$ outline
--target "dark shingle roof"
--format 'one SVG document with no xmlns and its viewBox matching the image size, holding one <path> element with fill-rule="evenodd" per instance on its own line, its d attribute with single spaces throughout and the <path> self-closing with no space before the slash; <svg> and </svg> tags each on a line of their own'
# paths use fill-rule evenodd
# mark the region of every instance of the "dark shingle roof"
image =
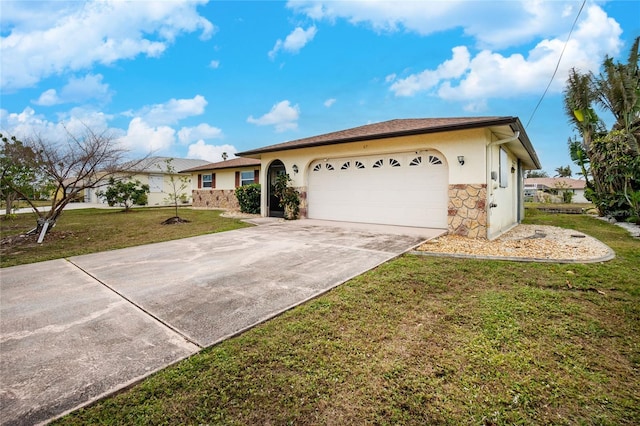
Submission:
<svg viewBox="0 0 640 426">
<path fill-rule="evenodd" d="M 248 155 L 299 148 L 375 139 L 415 134 L 428 133 L 483 127 L 492 125 L 509 124 L 517 119 L 513 117 L 457 117 L 453 118 L 429 118 L 407 119 L 396 119 L 379 123 L 370 124 L 353 128 L 305 138 L 238 153 L 237 155 Z"/>
<path fill-rule="evenodd" d="M 254 166 L 259 166 L 261 163 L 261 161 L 256 159 L 250 158 L 236 158 L 228 160 L 214 163 L 209 163 L 201 166 L 195 167 L 181 171 L 181 173 L 186 173 L 200 171 L 218 170 L 223 169 L 236 168 Z"/>
</svg>

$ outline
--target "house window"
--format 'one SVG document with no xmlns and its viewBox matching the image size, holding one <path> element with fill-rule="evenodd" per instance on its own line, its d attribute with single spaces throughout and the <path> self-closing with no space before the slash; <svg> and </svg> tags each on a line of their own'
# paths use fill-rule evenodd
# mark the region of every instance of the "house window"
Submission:
<svg viewBox="0 0 640 426">
<path fill-rule="evenodd" d="M 328 163 L 327 163 L 325 167 L 326 167 L 327 170 L 331 170 L 332 172 L 334 170 L 334 166 L 332 164 Z"/>
<path fill-rule="evenodd" d="M 509 172 L 508 156 L 506 150 L 500 147 L 499 165 L 499 169 L 500 173 L 499 178 L 500 188 L 508 188 Z"/>
<path fill-rule="evenodd" d="M 390 160 L 389 158 L 389 164 L 393 167 L 400 167 L 401 165 L 399 161 L 395 159 L 391 158 Z"/>
<path fill-rule="evenodd" d="M 358 161 L 355 161 L 355 165 L 356 169 L 364 169 L 365 167 L 365 166 L 362 162 Z"/>
<path fill-rule="evenodd" d="M 205 188 L 211 188 L 213 187 L 213 183 L 212 174 L 203 174 L 202 177 L 202 187 Z"/>
<path fill-rule="evenodd" d="M 320 164 L 316 164 L 313 169 L 313 171 L 320 171 L 321 169 L 321 164 L 319 163 Z"/>
<path fill-rule="evenodd" d="M 384 165 L 384 161 L 382 159 L 378 159 L 373 165 L 373 168 L 379 168 L 383 166 Z"/>
<path fill-rule="evenodd" d="M 149 184 L 150 190 L 149 188 L 150 193 L 159 193 L 163 191 L 163 176 L 161 175 L 150 175 L 149 178 Z"/>
<path fill-rule="evenodd" d="M 419 166 L 422 162 L 422 158 L 421 156 L 417 156 L 419 157 L 415 157 L 410 163 L 410 166 Z"/>
<path fill-rule="evenodd" d="M 349 169 L 350 165 L 350 162 L 348 161 L 346 162 L 342 165 L 341 170 L 345 170 Z"/>
<path fill-rule="evenodd" d="M 255 176 L 254 171 L 244 171 L 242 172 L 241 173 L 241 180 L 240 185 L 242 186 L 252 184 L 254 183 Z"/>
</svg>

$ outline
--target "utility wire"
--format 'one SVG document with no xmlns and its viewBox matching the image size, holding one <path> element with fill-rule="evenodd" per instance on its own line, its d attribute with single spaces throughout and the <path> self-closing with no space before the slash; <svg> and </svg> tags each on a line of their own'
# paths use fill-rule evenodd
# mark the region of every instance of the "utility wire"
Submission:
<svg viewBox="0 0 640 426">
<path fill-rule="evenodd" d="M 525 126 L 525 130 L 528 127 L 537 111 L 548 91 L 557 73 L 561 61 L 569 41 L 571 37 L 578 20 L 581 14 L 586 3 L 586 0 L 583 0 L 582 4 L 577 14 L 564 45 L 551 78 L 542 95 L 534 109 L 530 117 Z"/>
</svg>

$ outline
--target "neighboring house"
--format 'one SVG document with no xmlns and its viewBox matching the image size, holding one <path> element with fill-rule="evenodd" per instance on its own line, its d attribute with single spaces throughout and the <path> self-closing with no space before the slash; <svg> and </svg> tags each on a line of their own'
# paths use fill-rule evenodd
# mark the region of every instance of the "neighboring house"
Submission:
<svg viewBox="0 0 640 426">
<path fill-rule="evenodd" d="M 148 206 L 155 206 L 170 205 L 169 195 L 174 192 L 170 181 L 172 176 L 176 181 L 178 190 L 181 184 L 180 179 L 187 177 L 186 187 L 182 192 L 187 195 L 183 200 L 184 204 L 191 203 L 192 188 L 193 184 L 189 175 L 179 174 L 182 170 L 203 165 L 209 163 L 205 160 L 188 159 L 167 157 L 150 157 L 140 162 L 129 175 L 121 177 L 127 181 L 139 181 L 143 184 L 148 184 L 150 188 L 148 196 Z M 101 187 L 85 191 L 85 202 L 102 203 L 107 203 L 104 199 L 97 196 L 97 192 L 105 191 L 107 187 L 107 181 Z M 173 175 L 167 172 L 167 160 L 171 160 L 170 164 L 174 171 Z"/>
<path fill-rule="evenodd" d="M 450 233 L 481 238 L 494 238 L 519 223 L 524 214 L 523 189 L 524 170 L 540 169 L 539 160 L 518 117 L 477 117 L 473 118 L 399 119 L 354 128 L 250 150 L 236 155 L 261 161 L 259 182 L 263 182 L 261 208 L 262 216 L 283 216 L 283 211 L 271 191 L 276 175 L 288 173 L 301 194 L 301 216 L 306 218 L 448 229 Z"/>
<path fill-rule="evenodd" d="M 185 174 L 190 174 L 195 187 L 192 192 L 193 207 L 230 209 L 231 210 L 239 210 L 239 205 L 235 193 L 235 189 L 241 186 L 253 183 L 259 183 L 261 161 L 249 158 L 236 158 L 220 162 L 210 163 L 181 171 Z"/>
<path fill-rule="evenodd" d="M 524 181 L 525 195 L 528 197 L 532 197 L 534 201 L 539 201 L 539 191 L 546 193 L 557 194 L 559 197 L 558 203 L 563 201 L 562 192 L 572 192 L 572 203 L 590 203 L 585 197 L 585 192 L 586 182 L 583 180 L 568 178 L 526 178 Z"/>
</svg>

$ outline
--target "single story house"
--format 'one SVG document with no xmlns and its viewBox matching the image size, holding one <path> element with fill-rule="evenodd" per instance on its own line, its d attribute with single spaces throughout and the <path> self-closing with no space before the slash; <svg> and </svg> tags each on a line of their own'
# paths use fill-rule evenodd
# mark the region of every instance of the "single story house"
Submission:
<svg viewBox="0 0 640 426">
<path fill-rule="evenodd" d="M 174 192 L 173 186 L 171 182 L 172 177 L 176 183 L 178 191 L 183 183 L 179 180 L 187 178 L 186 187 L 182 192 L 184 194 L 183 203 L 187 204 L 191 203 L 192 188 L 193 184 L 190 175 L 179 174 L 179 172 L 186 169 L 207 164 L 206 160 L 165 157 L 155 156 L 147 158 L 139 162 L 131 173 L 120 177 L 124 180 L 129 181 L 139 181 L 143 184 L 148 184 L 150 188 L 148 196 L 148 206 L 157 206 L 170 205 L 169 195 Z M 97 188 L 89 189 L 85 191 L 85 202 L 100 203 L 106 203 L 105 199 L 97 195 L 98 192 L 106 190 L 108 183 L 106 180 L 101 187 Z M 168 165 L 170 165 L 173 171 L 169 174 Z"/>
<path fill-rule="evenodd" d="M 300 213 L 303 218 L 447 229 L 449 233 L 478 238 L 494 238 L 518 224 L 524 215 L 523 177 L 525 170 L 540 169 L 539 159 L 518 117 L 499 117 L 397 119 L 291 141 L 237 153 L 245 159 L 257 161 L 248 167 L 234 170 L 251 170 L 257 174 L 253 181 L 262 182 L 261 212 L 263 216 L 283 216 L 283 209 L 272 194 L 272 185 L 277 175 L 287 173 L 301 195 Z M 194 192 L 194 203 L 202 192 Z"/>
<path fill-rule="evenodd" d="M 235 189 L 243 185 L 260 182 L 260 160 L 249 158 L 235 158 L 219 162 L 207 164 L 183 170 L 182 174 L 189 174 L 194 185 L 192 193 L 193 207 L 198 208 L 217 208 L 235 210 L 239 209 L 238 201 L 235 195 Z"/>
<path fill-rule="evenodd" d="M 538 192 L 541 191 L 545 193 L 553 193 L 559 196 L 558 203 L 563 201 L 562 193 L 567 192 L 572 193 L 571 203 L 590 203 L 585 197 L 586 182 L 584 180 L 569 178 L 525 178 L 524 183 L 525 195 L 532 197 L 536 202 L 539 197 Z"/>
</svg>

